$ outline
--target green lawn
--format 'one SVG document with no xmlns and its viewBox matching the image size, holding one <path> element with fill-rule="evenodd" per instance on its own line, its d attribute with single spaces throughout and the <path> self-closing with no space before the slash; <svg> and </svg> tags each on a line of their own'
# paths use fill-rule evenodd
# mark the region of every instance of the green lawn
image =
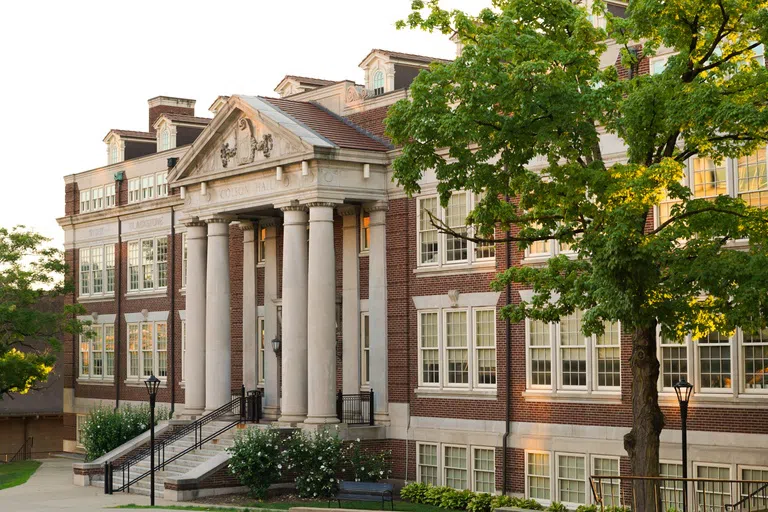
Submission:
<svg viewBox="0 0 768 512">
<path fill-rule="evenodd" d="M 252 509 L 262 509 L 285 510 L 296 507 L 328 508 L 328 501 L 299 501 L 295 502 L 281 501 L 275 501 L 273 502 L 256 502 L 248 503 L 245 507 Z M 438 507 L 401 501 L 395 501 L 395 512 L 446 512 L 445 510 Z M 243 512 L 243 508 L 233 508 L 206 506 L 158 506 L 154 508 L 177 510 L 200 511 L 233 512 Z M 342 502 L 342 508 L 350 509 L 381 510 L 381 504 L 377 502 L 358 501 Z M 153 507 L 142 505 L 129 504 L 115 508 L 140 509 L 149 509 Z M 332 508 L 338 508 L 338 504 L 334 501 L 331 505 Z M 384 511 L 390 511 L 390 507 L 386 503 Z"/>
<path fill-rule="evenodd" d="M 25 483 L 41 464 L 40 462 L 31 460 L 2 464 L 0 464 L 0 490 L 16 486 Z"/>
</svg>

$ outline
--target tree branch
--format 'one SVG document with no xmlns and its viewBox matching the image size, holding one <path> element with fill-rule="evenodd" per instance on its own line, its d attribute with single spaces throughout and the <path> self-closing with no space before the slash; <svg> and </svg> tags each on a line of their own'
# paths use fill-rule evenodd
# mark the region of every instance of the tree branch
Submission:
<svg viewBox="0 0 768 512">
<path fill-rule="evenodd" d="M 750 219 L 750 216 L 729 210 L 727 210 L 713 206 L 713 207 L 704 208 L 700 210 L 688 211 L 674 217 L 669 218 L 669 219 L 661 224 L 655 229 L 647 233 L 648 236 L 657 234 L 669 225 L 677 221 L 702 213 L 710 212 L 727 214 L 746 219 Z M 768 220 L 764 221 L 768 223 Z"/>
</svg>

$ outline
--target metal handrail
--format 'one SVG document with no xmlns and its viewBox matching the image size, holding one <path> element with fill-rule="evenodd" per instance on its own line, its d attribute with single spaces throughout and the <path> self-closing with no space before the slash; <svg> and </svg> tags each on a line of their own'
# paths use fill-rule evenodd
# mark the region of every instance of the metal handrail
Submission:
<svg viewBox="0 0 768 512">
<path fill-rule="evenodd" d="M 9 463 L 27 460 L 31 458 L 32 449 L 33 443 L 33 437 L 27 438 L 19 449 L 10 460 Z"/>
<path fill-rule="evenodd" d="M 733 504 L 729 504 L 725 506 L 726 510 L 736 510 L 736 507 L 741 507 L 745 503 L 758 497 L 758 494 L 764 491 L 768 491 L 768 482 L 767 482 L 748 495 L 743 498 L 739 501 Z"/>
<path fill-rule="evenodd" d="M 371 391 L 352 394 L 343 394 L 338 390 L 336 402 L 337 417 L 341 423 L 345 423 L 351 425 L 374 425 L 374 392 L 371 388 Z"/>
<path fill-rule="evenodd" d="M 250 421 L 258 422 L 261 418 L 261 397 L 259 392 L 250 392 L 246 395 L 244 386 L 237 392 L 233 392 L 231 401 L 212 412 L 176 430 L 165 438 L 155 443 L 154 451 L 149 447 L 141 449 L 118 465 L 109 462 L 105 463 L 104 477 L 105 493 L 110 494 L 129 490 L 130 486 L 141 480 L 150 474 L 151 470 L 145 472 L 132 479 L 130 475 L 130 467 L 151 456 L 156 457 L 155 472 L 186 454 L 203 446 L 202 445 L 238 424 Z M 209 423 L 238 410 L 238 418 L 217 431 L 203 438 L 203 427 Z M 165 458 L 165 447 L 193 433 L 195 435 L 194 442 L 191 446 L 168 459 Z M 121 471 L 123 484 L 118 489 L 113 489 L 114 471 Z"/>
</svg>

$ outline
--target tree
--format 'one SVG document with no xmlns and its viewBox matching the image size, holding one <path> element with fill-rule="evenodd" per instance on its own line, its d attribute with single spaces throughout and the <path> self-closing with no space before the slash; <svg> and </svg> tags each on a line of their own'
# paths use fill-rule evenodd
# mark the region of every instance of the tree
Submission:
<svg viewBox="0 0 768 512">
<path fill-rule="evenodd" d="M 749 154 L 768 140 L 768 71 L 752 58 L 759 42 L 768 42 L 768 4 L 763 0 L 631 0 L 625 19 L 613 18 L 598 0 L 593 9 L 608 18 L 608 32 L 593 26 L 584 7 L 568 0 L 498 0 L 476 16 L 440 8 L 439 0 L 415 1 L 409 18 L 398 25 L 455 35 L 465 47 L 454 62 L 434 64 L 411 84 L 409 98 L 394 105 L 387 118 L 387 133 L 403 150 L 393 164 L 395 178 L 409 195 L 417 192 L 425 169 L 434 169 L 443 206 L 454 190 L 466 189 L 484 195 L 467 219 L 472 237 L 432 220 L 442 231 L 479 242 L 494 239 L 494 227 L 502 227 L 496 242 L 512 241 L 522 251 L 536 241 L 555 239 L 574 248 L 577 257 L 553 256 L 544 267 L 510 267 L 494 279 L 497 290 L 513 282 L 533 288 L 533 299 L 504 307 L 501 314 L 517 323 L 526 317 L 549 322 L 581 309 L 585 335 L 602 333 L 606 322 L 619 322 L 631 339 L 633 426 L 624 443 L 635 475 L 658 476 L 659 438 L 664 422 L 657 395 L 659 364 L 656 352 L 657 329 L 665 339 L 682 340 L 688 332 L 698 337 L 714 331 L 764 328 L 768 309 L 768 214 L 724 194 L 710 200 L 693 198 L 691 190 L 681 184 L 686 160 L 694 155 L 720 160 Z M 639 63 L 663 46 L 677 51 L 660 75 L 638 74 Z M 601 133 L 620 138 L 626 147 L 626 161 L 607 160 L 600 149 Z M 621 64 L 601 69 L 600 61 L 610 36 L 621 46 Z M 637 510 L 653 510 L 653 487 L 636 484 Z M 675 202 L 668 219 L 653 226 L 654 207 L 666 198 Z M 535 173 L 527 168 L 536 156 L 544 157 L 545 168 Z"/>
<path fill-rule="evenodd" d="M 81 305 L 51 307 L 45 301 L 71 290 L 71 284 L 61 279 L 65 274 L 66 267 L 60 251 L 46 246 L 50 239 L 19 226 L 12 229 L 0 228 L 0 398 L 11 393 L 27 393 L 46 381 L 55 364 L 56 354 L 60 349 L 59 337 L 64 333 L 75 334 L 82 332 L 83 326 L 76 318 L 76 314 L 85 312 Z"/>
</svg>

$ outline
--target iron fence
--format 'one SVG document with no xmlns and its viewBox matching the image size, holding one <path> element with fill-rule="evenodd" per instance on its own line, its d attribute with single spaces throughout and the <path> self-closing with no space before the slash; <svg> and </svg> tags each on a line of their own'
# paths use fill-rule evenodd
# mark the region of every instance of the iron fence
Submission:
<svg viewBox="0 0 768 512">
<path fill-rule="evenodd" d="M 341 390 L 337 394 L 336 408 L 339 421 L 351 425 L 374 425 L 374 390 L 369 391 L 355 394 L 342 394 Z"/>
</svg>

